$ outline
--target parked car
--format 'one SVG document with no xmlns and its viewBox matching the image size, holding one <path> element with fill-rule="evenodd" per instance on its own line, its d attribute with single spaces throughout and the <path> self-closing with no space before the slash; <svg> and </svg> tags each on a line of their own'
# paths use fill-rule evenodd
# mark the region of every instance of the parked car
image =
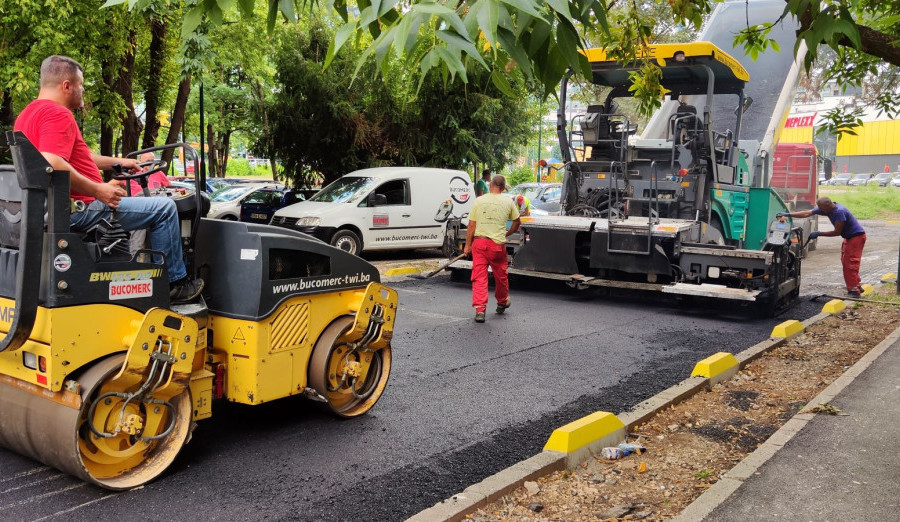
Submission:
<svg viewBox="0 0 900 522">
<path fill-rule="evenodd" d="M 828 184 L 826 183 L 829 181 L 825 172 L 826 171 L 819 171 L 818 174 L 818 185 Z"/>
<path fill-rule="evenodd" d="M 507 194 L 511 196 L 524 195 L 531 201 L 533 206 L 539 201 L 543 195 L 553 188 L 561 188 L 561 183 L 548 183 L 526 182 L 517 185 L 508 190 Z"/>
<path fill-rule="evenodd" d="M 309 200 L 285 207 L 277 211 L 271 221 L 272 225 L 290 228 L 312 235 L 352 254 L 373 250 L 436 248 L 444 246 L 449 219 L 467 217 L 474 199 L 473 185 L 467 173 L 457 170 L 410 167 L 383 167 L 355 171 L 334 181 Z"/>
<path fill-rule="evenodd" d="M 828 184 L 833 186 L 836 185 L 847 185 L 850 180 L 854 175 L 847 173 L 842 173 L 836 175 L 832 178 Z"/>
<path fill-rule="evenodd" d="M 866 185 L 869 179 L 871 179 L 872 175 L 871 173 L 859 173 L 861 174 L 856 174 L 846 183 L 850 186 L 862 186 Z"/>
<path fill-rule="evenodd" d="M 215 193 L 210 197 L 211 207 L 207 216 L 209 218 L 237 221 L 240 217 L 241 201 L 256 190 L 264 187 L 283 188 L 284 185 L 268 183 L 240 183 L 219 191 Z"/>
<path fill-rule="evenodd" d="M 207 178 L 205 192 L 212 194 L 231 185 L 227 183 L 222 183 L 222 178 Z M 183 183 L 189 185 L 193 190 L 195 182 L 195 178 L 191 176 L 169 176 L 168 179 L 173 183 Z"/>
<path fill-rule="evenodd" d="M 893 176 L 893 174 L 889 172 L 882 172 L 867 180 L 865 185 L 876 185 L 882 187 L 887 186 L 890 182 Z"/>
<path fill-rule="evenodd" d="M 304 189 L 292 189 L 286 190 L 273 187 L 266 187 L 257 190 L 246 196 L 241 203 L 240 210 L 240 221 L 245 222 L 268 224 L 276 211 L 284 207 L 307 199 L 304 194 Z"/>
<path fill-rule="evenodd" d="M 561 185 L 556 187 L 551 187 L 544 191 L 537 200 L 532 200 L 532 205 L 533 213 L 537 211 L 545 212 L 548 214 L 558 214 L 561 207 L 561 200 L 562 188 Z"/>
<path fill-rule="evenodd" d="M 896 173 L 894 173 L 892 179 L 890 183 L 890 186 L 895 187 L 900 187 L 900 172 Z"/>
</svg>

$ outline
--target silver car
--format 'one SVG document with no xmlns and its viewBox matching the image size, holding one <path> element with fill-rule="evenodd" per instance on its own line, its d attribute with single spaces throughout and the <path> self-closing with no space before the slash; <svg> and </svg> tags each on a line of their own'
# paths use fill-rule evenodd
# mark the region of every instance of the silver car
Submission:
<svg viewBox="0 0 900 522">
<path fill-rule="evenodd" d="M 836 185 L 847 185 L 853 175 L 848 173 L 842 173 L 836 175 L 832 177 L 828 184 L 833 186 Z"/>
<path fill-rule="evenodd" d="M 863 186 L 867 184 L 868 180 L 872 177 L 872 173 L 859 173 L 861 174 L 856 174 L 846 183 L 850 186 Z"/>
<path fill-rule="evenodd" d="M 268 187 L 272 187 L 283 189 L 284 185 L 273 183 L 239 183 L 218 191 L 210 197 L 210 209 L 207 215 L 208 218 L 212 218 L 235 221 L 240 220 L 240 212 L 242 200 L 257 189 Z"/>
</svg>

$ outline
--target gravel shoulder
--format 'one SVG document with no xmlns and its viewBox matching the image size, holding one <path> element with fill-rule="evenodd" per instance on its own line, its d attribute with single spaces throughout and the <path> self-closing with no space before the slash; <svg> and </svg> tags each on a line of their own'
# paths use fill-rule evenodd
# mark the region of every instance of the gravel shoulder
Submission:
<svg viewBox="0 0 900 522">
<path fill-rule="evenodd" d="M 573 471 L 558 472 L 521 487 L 510 494 L 470 515 L 472 520 L 544 520 L 667 519 L 675 516 L 771 435 L 797 412 L 815 409 L 824 414 L 842 414 L 831 405 L 816 405 L 807 403 L 897 327 L 900 322 L 898 307 L 866 304 L 852 307 L 813 326 L 799 336 L 751 363 L 733 379 L 699 394 L 660 413 L 628 435 L 628 441 L 644 445 L 646 452 L 608 461 L 598 454 Z"/>
</svg>

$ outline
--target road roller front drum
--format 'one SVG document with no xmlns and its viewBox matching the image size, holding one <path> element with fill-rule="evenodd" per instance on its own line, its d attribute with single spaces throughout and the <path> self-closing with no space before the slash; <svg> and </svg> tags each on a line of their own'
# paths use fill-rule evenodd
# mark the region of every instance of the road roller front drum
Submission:
<svg viewBox="0 0 900 522">
<path fill-rule="evenodd" d="M 350 418 L 364 414 L 372 408 L 384 392 L 391 368 L 391 349 L 389 345 L 374 351 L 356 349 L 347 343 L 341 342 L 341 337 L 349 331 L 354 321 L 352 316 L 345 316 L 337 319 L 323 331 L 314 348 L 309 366 L 309 385 L 326 399 L 329 409 L 335 414 L 341 417 Z"/>
</svg>

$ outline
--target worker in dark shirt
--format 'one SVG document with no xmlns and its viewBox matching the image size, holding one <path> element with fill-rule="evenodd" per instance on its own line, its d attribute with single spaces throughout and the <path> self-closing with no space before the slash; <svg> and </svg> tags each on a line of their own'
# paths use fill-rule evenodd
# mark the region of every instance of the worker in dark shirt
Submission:
<svg viewBox="0 0 900 522">
<path fill-rule="evenodd" d="M 814 215 L 826 215 L 834 227 L 834 231 L 826 232 L 811 232 L 808 239 L 814 239 L 820 236 L 832 237 L 839 236 L 843 238 L 841 258 L 843 273 L 848 294 L 851 297 L 860 297 L 862 290 L 860 284 L 859 268 L 862 254 L 866 240 L 865 231 L 853 214 L 844 206 L 834 202 L 829 197 L 822 197 L 817 200 L 817 207 L 811 210 L 788 213 L 780 213 L 779 217 L 783 215 L 800 218 L 805 218 Z"/>
</svg>

